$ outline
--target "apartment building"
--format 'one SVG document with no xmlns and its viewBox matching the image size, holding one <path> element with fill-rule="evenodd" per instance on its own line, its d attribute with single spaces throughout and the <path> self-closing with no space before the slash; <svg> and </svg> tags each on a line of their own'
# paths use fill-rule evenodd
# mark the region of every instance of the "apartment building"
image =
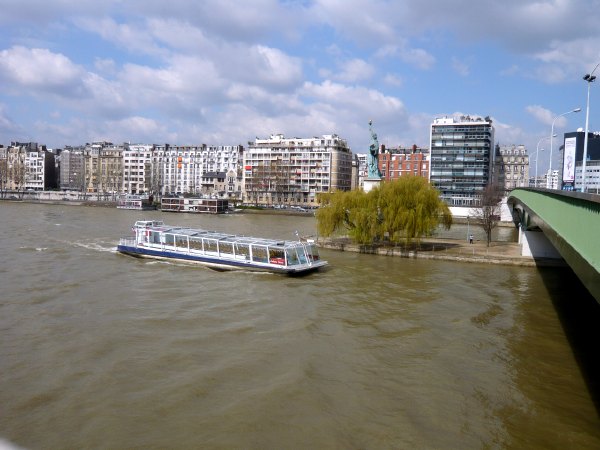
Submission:
<svg viewBox="0 0 600 450">
<path fill-rule="evenodd" d="M 85 147 L 83 146 L 75 147 L 67 146 L 59 153 L 59 186 L 62 191 L 70 190 L 83 191 L 84 187 L 85 174 L 84 173 L 84 155 Z"/>
<path fill-rule="evenodd" d="M 228 146 L 208 146 L 203 144 L 199 146 L 169 146 L 161 149 L 163 169 L 162 174 L 162 195 L 169 195 L 188 194 L 197 195 L 206 194 L 206 189 L 203 183 L 203 177 L 205 173 L 228 172 L 233 171 L 241 176 L 240 164 L 242 160 L 244 148 L 240 145 Z"/>
<path fill-rule="evenodd" d="M 382 175 L 382 179 L 386 181 L 391 181 L 407 175 L 420 176 L 429 179 L 429 161 L 428 159 L 429 153 L 428 149 L 423 149 L 414 145 L 409 148 L 400 147 L 394 148 L 383 148 L 383 152 L 379 156 L 378 163 L 379 169 Z"/>
<path fill-rule="evenodd" d="M 524 145 L 496 145 L 494 164 L 494 177 L 498 188 L 507 193 L 516 188 L 521 187 L 527 187 L 529 184 L 529 157 L 526 149 Z"/>
<path fill-rule="evenodd" d="M 126 147 L 121 145 L 109 145 L 100 150 L 97 169 L 98 173 L 98 182 L 97 193 L 115 199 L 117 195 L 121 193 L 123 189 L 124 171 L 123 163 L 124 159 L 123 154 Z"/>
<path fill-rule="evenodd" d="M 327 135 L 309 138 L 286 138 L 281 134 L 276 134 L 267 139 L 256 138 L 254 142 L 248 142 L 248 148 L 244 153 L 243 162 L 244 202 L 266 205 L 280 204 L 310 206 L 318 205 L 318 194 L 338 190 L 350 190 L 351 186 L 353 156 L 345 140 L 336 135 Z"/>
<path fill-rule="evenodd" d="M 364 179 L 367 178 L 368 172 L 368 155 L 365 153 L 358 153 L 354 155 L 353 166 L 353 171 L 352 178 L 354 181 L 351 185 L 351 189 L 364 189 Z"/>
<path fill-rule="evenodd" d="M 440 192 L 441 198 L 451 206 L 457 206 L 468 207 L 476 205 L 482 192 L 491 181 L 494 139 L 494 128 L 489 117 L 484 118 L 473 116 L 435 118 L 431 125 L 430 136 L 430 181 Z"/>
<path fill-rule="evenodd" d="M 35 142 L 24 143 L 16 142 L 12 142 L 10 146 L 0 148 L 0 185 L 3 190 L 28 191 L 41 191 L 56 188 L 55 162 L 55 155 L 51 152 L 47 151 L 46 147 Z"/>
<path fill-rule="evenodd" d="M 128 194 L 152 194 L 156 192 L 158 186 L 154 177 L 157 171 L 153 170 L 155 145 L 151 144 L 125 144 L 122 153 L 122 167 L 123 171 L 122 184 L 122 192 Z"/>
</svg>

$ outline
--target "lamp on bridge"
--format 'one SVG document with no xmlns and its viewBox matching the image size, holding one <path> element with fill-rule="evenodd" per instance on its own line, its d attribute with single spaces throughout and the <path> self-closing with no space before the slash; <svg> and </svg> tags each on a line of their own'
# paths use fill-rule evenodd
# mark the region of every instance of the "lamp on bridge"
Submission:
<svg viewBox="0 0 600 450">
<path fill-rule="evenodd" d="M 550 151 L 549 172 L 549 176 L 551 180 L 552 178 L 552 158 L 553 146 L 554 126 L 555 122 L 558 118 L 566 115 L 572 113 L 576 113 L 581 111 L 581 108 L 576 108 L 574 109 L 558 115 L 554 119 L 552 123 L 550 139 Z M 552 188 L 552 184 L 551 183 L 550 188 Z"/>
<path fill-rule="evenodd" d="M 535 174 L 535 186 L 537 189 L 538 185 L 538 160 L 539 150 L 539 146 L 541 142 L 547 139 L 551 138 L 547 136 L 540 139 L 537 144 L 536 151 L 536 155 Z M 558 135 L 554 134 L 553 133 L 552 137 L 556 137 Z"/>
<path fill-rule="evenodd" d="M 597 78 L 594 73 L 600 64 L 599 62 L 590 74 L 586 74 L 583 78 L 587 83 L 587 96 L 586 117 L 585 126 L 584 145 L 582 165 L 582 180 L 581 191 L 585 192 L 586 188 L 585 184 L 586 172 L 586 166 L 588 143 L 588 136 L 589 114 L 589 107 L 590 89 L 591 83 Z"/>
</svg>

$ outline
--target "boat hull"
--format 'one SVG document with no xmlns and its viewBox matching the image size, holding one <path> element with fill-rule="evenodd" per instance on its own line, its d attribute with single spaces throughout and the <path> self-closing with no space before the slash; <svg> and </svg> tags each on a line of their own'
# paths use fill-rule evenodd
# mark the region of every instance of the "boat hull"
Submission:
<svg viewBox="0 0 600 450">
<path fill-rule="evenodd" d="M 270 264 L 261 264 L 247 260 L 243 261 L 223 259 L 214 257 L 194 254 L 174 252 L 136 246 L 129 246 L 121 244 L 117 246 L 117 251 L 123 254 L 141 258 L 146 258 L 176 261 L 188 263 L 200 264 L 216 270 L 225 271 L 235 270 L 265 272 L 277 273 L 291 275 L 306 274 L 317 270 L 327 265 L 326 261 L 316 261 L 309 265 L 287 266 L 278 266 Z"/>
</svg>

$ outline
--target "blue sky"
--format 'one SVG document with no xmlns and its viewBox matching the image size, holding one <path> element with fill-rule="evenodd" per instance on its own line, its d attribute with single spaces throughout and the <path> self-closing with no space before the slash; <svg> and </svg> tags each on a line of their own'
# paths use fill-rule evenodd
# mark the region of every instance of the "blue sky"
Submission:
<svg viewBox="0 0 600 450">
<path fill-rule="evenodd" d="M 346 139 L 355 153 L 367 152 L 369 141 L 368 121 L 372 119 L 381 143 L 391 146 L 429 145 L 429 126 L 435 117 L 458 114 L 492 117 L 499 144 L 525 144 L 532 156 L 540 139 L 549 135 L 555 117 L 580 106 L 583 112 L 560 117 L 555 121 L 554 166 L 563 133 L 585 127 L 587 85 L 581 78 L 600 62 L 600 0 L 479 0 L 315 0 L 205 0 L 0 0 L 0 145 L 15 141 L 36 141 L 54 148 L 100 140 L 115 142 L 234 145 L 278 132 L 292 138 L 335 133 Z M 592 85 L 590 101 L 590 131 L 600 131 L 600 86 Z M 539 171 L 548 166 L 549 141 L 540 143 Z"/>
</svg>

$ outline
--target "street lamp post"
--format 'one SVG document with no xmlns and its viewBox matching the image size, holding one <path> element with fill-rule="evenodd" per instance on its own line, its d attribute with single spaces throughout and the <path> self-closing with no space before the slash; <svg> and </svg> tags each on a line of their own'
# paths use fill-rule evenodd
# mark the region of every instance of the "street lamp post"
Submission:
<svg viewBox="0 0 600 450">
<path fill-rule="evenodd" d="M 539 150 L 539 146 L 541 142 L 547 139 L 551 138 L 547 136 L 540 139 L 537 144 L 536 151 L 536 155 L 535 174 L 535 186 L 537 189 L 538 185 L 538 164 Z M 554 134 L 553 133 L 552 137 L 556 137 L 558 135 Z"/>
<path fill-rule="evenodd" d="M 550 151 L 549 172 L 549 176 L 552 177 L 552 162 L 553 144 L 554 126 L 555 122 L 558 118 L 568 114 L 573 113 L 580 112 L 582 108 L 576 108 L 574 109 L 566 112 L 559 115 L 555 117 L 552 123 L 550 139 Z M 552 185 L 549 187 L 552 188 Z"/>
<path fill-rule="evenodd" d="M 588 136 L 589 114 L 589 107 L 590 89 L 591 83 L 597 78 L 593 74 L 600 64 L 599 62 L 590 74 L 586 74 L 583 78 L 587 83 L 587 96 L 586 117 L 585 128 L 584 145 L 582 167 L 582 180 L 581 191 L 585 192 L 586 188 L 585 184 L 586 172 L 587 148 L 588 148 Z"/>
</svg>

